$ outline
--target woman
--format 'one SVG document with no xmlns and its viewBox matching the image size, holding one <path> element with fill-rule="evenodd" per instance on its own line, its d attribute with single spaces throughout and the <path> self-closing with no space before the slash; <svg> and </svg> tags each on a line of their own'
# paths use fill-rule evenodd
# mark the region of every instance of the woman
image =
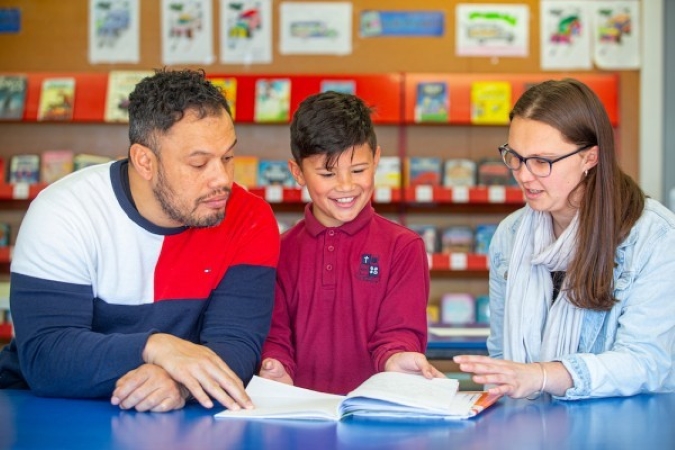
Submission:
<svg viewBox="0 0 675 450">
<path fill-rule="evenodd" d="M 574 79 L 544 82 L 531 88 L 518 100 L 511 113 L 508 143 L 498 148 L 505 164 L 510 168 L 524 194 L 527 205 L 502 221 L 490 245 L 490 308 L 491 334 L 487 343 L 491 357 L 462 355 L 455 358 L 462 371 L 473 373 L 474 382 L 491 385 L 489 391 L 517 398 L 535 398 L 544 392 L 566 399 L 631 395 L 643 392 L 674 391 L 675 307 L 675 215 L 653 199 L 646 199 L 638 185 L 617 166 L 612 127 L 600 99 L 586 86 Z"/>
</svg>

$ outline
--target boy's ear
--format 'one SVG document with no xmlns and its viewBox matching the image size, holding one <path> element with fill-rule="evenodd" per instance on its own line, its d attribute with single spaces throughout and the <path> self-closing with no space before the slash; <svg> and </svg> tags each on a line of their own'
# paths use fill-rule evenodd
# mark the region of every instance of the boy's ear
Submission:
<svg viewBox="0 0 675 450">
<path fill-rule="evenodd" d="M 297 183 L 301 186 L 305 186 L 306 183 L 300 167 L 293 159 L 288 159 L 288 167 L 293 177 Z"/>
<path fill-rule="evenodd" d="M 378 145 L 375 151 L 374 156 L 374 167 L 377 168 L 381 155 L 381 147 Z"/>
<path fill-rule="evenodd" d="M 136 172 L 145 180 L 150 180 L 154 176 L 156 165 L 156 156 L 153 151 L 149 148 L 140 144 L 136 143 L 130 147 L 129 154 L 129 158 Z"/>
</svg>

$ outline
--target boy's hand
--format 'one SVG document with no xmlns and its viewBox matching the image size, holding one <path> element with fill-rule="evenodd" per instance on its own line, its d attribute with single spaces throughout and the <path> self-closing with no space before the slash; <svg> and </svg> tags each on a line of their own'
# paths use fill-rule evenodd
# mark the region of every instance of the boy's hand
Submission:
<svg viewBox="0 0 675 450">
<path fill-rule="evenodd" d="M 267 379 L 284 383 L 289 385 L 293 385 L 293 381 L 286 371 L 283 365 L 278 360 L 270 358 L 266 358 L 262 363 L 261 368 L 259 375 L 261 377 Z"/>
<path fill-rule="evenodd" d="M 428 379 L 435 378 L 446 378 L 445 374 L 441 372 L 428 362 L 424 354 L 416 352 L 401 352 L 393 355 L 388 359 L 385 365 L 385 371 L 391 371 L 421 374 Z"/>
</svg>

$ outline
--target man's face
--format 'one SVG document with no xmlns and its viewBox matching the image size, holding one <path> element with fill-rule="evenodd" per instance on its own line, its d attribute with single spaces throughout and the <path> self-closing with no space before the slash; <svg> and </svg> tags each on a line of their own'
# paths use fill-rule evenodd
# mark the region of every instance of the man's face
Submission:
<svg viewBox="0 0 675 450">
<path fill-rule="evenodd" d="M 160 222 L 173 226 L 207 227 L 218 225 L 224 218 L 226 204 L 232 187 L 234 166 L 233 165 L 236 137 L 233 124 L 228 114 L 224 110 L 221 115 L 199 119 L 194 112 L 187 112 L 184 117 L 171 128 L 167 134 L 158 139 L 157 171 L 153 180 L 152 190 L 164 216 Z"/>
</svg>

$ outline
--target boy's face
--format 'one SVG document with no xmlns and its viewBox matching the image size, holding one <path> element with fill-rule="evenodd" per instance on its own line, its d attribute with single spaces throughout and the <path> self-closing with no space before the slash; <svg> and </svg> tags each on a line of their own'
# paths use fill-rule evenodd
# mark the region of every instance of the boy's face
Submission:
<svg viewBox="0 0 675 450">
<path fill-rule="evenodd" d="M 313 214 L 321 224 L 327 227 L 338 227 L 355 219 L 361 210 L 370 202 L 374 189 L 374 175 L 380 156 L 380 149 L 378 145 L 374 155 L 368 143 L 353 148 L 349 148 L 342 152 L 333 168 L 327 170 L 325 166 L 326 155 L 315 155 L 304 159 L 299 166 L 295 161 L 289 161 L 289 167 L 296 181 L 302 186 L 306 186 L 313 203 Z"/>
</svg>

